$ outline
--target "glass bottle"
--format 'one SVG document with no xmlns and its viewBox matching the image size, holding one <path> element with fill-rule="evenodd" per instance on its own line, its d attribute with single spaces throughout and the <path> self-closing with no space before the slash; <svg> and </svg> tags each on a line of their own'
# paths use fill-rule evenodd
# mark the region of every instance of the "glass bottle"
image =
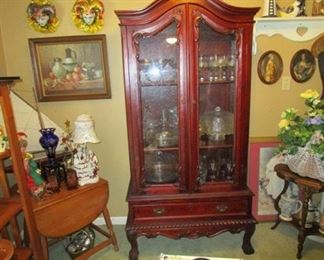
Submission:
<svg viewBox="0 0 324 260">
<path fill-rule="evenodd" d="M 221 109 L 218 105 L 215 109 L 215 115 L 212 121 L 212 132 L 211 139 L 214 141 L 220 141 L 225 140 L 225 123 L 223 117 L 222 119 Z"/>
</svg>

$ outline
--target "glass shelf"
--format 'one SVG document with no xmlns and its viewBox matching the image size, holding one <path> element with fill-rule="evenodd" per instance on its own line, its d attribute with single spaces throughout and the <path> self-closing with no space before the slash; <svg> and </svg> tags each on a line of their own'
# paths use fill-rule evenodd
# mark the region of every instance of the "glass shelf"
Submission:
<svg viewBox="0 0 324 260">
<path fill-rule="evenodd" d="M 143 87 L 163 87 L 168 86 L 177 87 L 177 83 L 175 82 L 161 82 L 163 83 L 159 82 L 154 82 L 150 83 L 140 83 L 140 86 Z"/>
<path fill-rule="evenodd" d="M 162 147 L 164 148 L 160 147 L 146 147 L 145 149 L 144 147 L 144 152 L 154 152 L 158 151 L 165 152 L 169 152 L 178 151 L 179 148 L 177 147 Z"/>
<path fill-rule="evenodd" d="M 222 142 L 222 143 L 203 145 L 200 146 L 200 149 L 211 149 L 226 148 L 233 148 L 233 144 L 231 143 Z"/>
<path fill-rule="evenodd" d="M 226 84 L 233 84 L 234 82 L 234 80 L 223 80 L 221 81 L 207 81 L 199 82 L 199 84 L 203 86 L 204 85 L 211 85 Z"/>
</svg>

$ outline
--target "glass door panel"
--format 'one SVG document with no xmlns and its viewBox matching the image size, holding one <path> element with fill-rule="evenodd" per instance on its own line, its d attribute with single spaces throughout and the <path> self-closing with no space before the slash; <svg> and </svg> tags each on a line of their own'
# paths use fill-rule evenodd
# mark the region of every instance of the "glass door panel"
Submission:
<svg viewBox="0 0 324 260">
<path fill-rule="evenodd" d="M 198 53 L 199 83 L 199 142 L 200 146 L 198 179 L 200 184 L 206 184 L 216 182 L 233 181 L 234 157 L 233 146 L 234 134 L 235 89 L 236 67 L 236 44 L 235 35 L 222 33 L 215 30 L 202 19 L 199 25 L 199 49 Z"/>
<path fill-rule="evenodd" d="M 178 168 L 179 153 L 178 146 L 179 141 L 178 120 L 178 72 L 179 48 L 177 36 L 177 25 L 175 21 L 161 31 L 153 35 L 140 37 L 138 45 L 139 49 L 138 62 L 139 87 L 141 96 L 144 155 L 144 183 L 149 184 L 155 184 L 174 183 L 178 182 L 179 177 Z"/>
</svg>

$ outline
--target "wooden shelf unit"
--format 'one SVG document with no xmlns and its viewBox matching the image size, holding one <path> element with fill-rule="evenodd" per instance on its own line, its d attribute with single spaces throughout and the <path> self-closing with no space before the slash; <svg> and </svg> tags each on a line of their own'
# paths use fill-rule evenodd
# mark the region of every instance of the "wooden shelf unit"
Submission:
<svg viewBox="0 0 324 260">
<path fill-rule="evenodd" d="M 48 238 L 59 238 L 64 237 L 78 231 L 83 228 L 90 225 L 98 232 L 105 236 L 106 238 L 84 253 L 75 259 L 86 259 L 98 251 L 109 245 L 113 245 L 114 249 L 118 250 L 117 240 L 114 232 L 107 207 L 109 192 L 108 181 L 101 179 L 97 183 L 88 185 L 72 190 L 68 190 L 62 182 L 60 192 L 49 195 L 41 200 L 37 200 L 30 195 L 26 182 L 24 166 L 18 142 L 14 117 L 9 94 L 10 90 L 9 88 L 13 81 L 20 79 L 16 77 L 11 78 L 0 78 L 0 101 L 7 137 L 8 135 L 10 149 L 0 155 L 1 162 L 0 173 L 0 187 L 4 189 L 4 194 L 5 198 L 0 199 L 0 229 L 9 222 L 15 225 L 13 217 L 22 210 L 24 214 L 25 221 L 28 231 L 28 239 L 32 249 L 33 259 L 38 260 L 46 260 L 49 258 L 48 245 Z M 4 167 L 3 161 L 11 156 L 12 168 L 18 188 L 19 196 L 13 196 L 7 181 L 6 175 L 6 171 L 8 167 Z M 101 213 L 103 215 L 107 229 L 107 231 L 100 228 L 92 223 Z M 28 259 L 28 254 L 31 254 L 31 250 L 18 247 L 13 256 L 20 254 L 21 258 L 17 259 Z"/>
<path fill-rule="evenodd" d="M 19 77 L 0 77 L 0 104 L 4 122 L 5 132 L 8 138 L 10 150 L 7 150 L 0 155 L 0 184 L 3 194 L 4 199 L 0 200 L 0 207 L 4 207 L 0 211 L 2 213 L 0 216 L 1 221 L 0 230 L 6 225 L 9 224 L 11 228 L 16 245 L 16 255 L 20 253 L 24 255 L 33 254 L 34 260 L 42 259 L 41 252 L 41 242 L 36 230 L 36 225 L 31 205 L 31 200 L 25 179 L 25 173 L 23 160 L 19 146 L 13 110 L 10 97 L 10 87 L 14 81 L 19 80 Z M 3 160 L 9 157 L 10 155 L 13 167 L 14 178 L 19 191 L 19 196 L 12 196 L 4 168 Z M 16 218 L 17 214 L 22 210 L 23 211 L 26 228 L 29 234 L 30 244 L 32 250 L 20 248 L 22 245 L 18 224 Z"/>
</svg>

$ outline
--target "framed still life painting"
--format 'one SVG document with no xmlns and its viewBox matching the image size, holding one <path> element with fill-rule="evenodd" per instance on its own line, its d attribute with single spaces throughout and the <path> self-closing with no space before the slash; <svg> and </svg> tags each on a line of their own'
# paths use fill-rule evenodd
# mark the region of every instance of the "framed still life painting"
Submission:
<svg viewBox="0 0 324 260">
<path fill-rule="evenodd" d="M 252 212 L 254 217 L 259 221 L 271 221 L 276 219 L 277 213 L 274 207 L 274 198 L 268 194 L 266 186 L 269 184 L 266 175 L 266 168 L 267 164 L 273 156 L 279 144 L 279 140 L 275 138 L 270 137 L 268 138 L 250 138 L 249 157 L 249 171 L 248 184 L 250 188 L 254 194 L 252 206 Z"/>
<path fill-rule="evenodd" d="M 29 39 L 29 45 L 34 74 L 36 91 L 37 97 L 39 102 L 50 101 L 62 101 L 71 100 L 111 98 L 107 56 L 106 35 L 87 35 L 85 36 L 72 36 L 60 37 L 38 38 Z"/>
</svg>

